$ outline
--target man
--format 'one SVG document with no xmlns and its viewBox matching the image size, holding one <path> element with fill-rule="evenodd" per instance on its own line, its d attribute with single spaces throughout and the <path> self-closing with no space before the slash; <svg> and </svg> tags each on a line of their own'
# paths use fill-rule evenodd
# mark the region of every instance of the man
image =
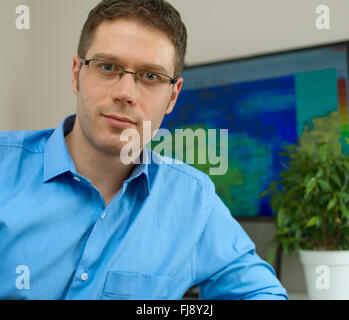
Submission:
<svg viewBox="0 0 349 320">
<path fill-rule="evenodd" d="M 183 67 L 186 48 L 186 30 L 177 11 L 164 0 L 104 0 L 91 11 L 82 31 L 77 56 L 73 59 L 72 80 L 73 91 L 77 97 L 77 113 L 64 119 L 56 130 L 5 132 L 0 135 L 0 185 L 2 191 L 0 197 L 0 298 L 5 299 L 180 299 L 189 287 L 196 285 L 200 288 L 200 297 L 204 299 L 287 299 L 287 295 L 270 266 L 259 258 L 251 241 L 229 212 L 215 192 L 213 183 L 208 176 L 188 165 L 169 164 L 164 158 L 146 149 L 145 145 L 159 127 L 165 115 L 171 113 L 184 80 L 179 76 Z M 124 129 L 132 129 L 138 132 L 143 142 L 133 158 L 141 162 L 125 164 L 121 151 L 129 141 L 122 138 Z M 151 122 L 152 133 L 146 137 L 143 124 L 146 120 Z"/>
</svg>

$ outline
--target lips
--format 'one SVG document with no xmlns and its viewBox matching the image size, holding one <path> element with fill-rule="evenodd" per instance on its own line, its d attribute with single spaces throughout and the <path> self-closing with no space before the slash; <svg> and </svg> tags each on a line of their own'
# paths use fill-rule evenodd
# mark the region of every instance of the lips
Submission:
<svg viewBox="0 0 349 320">
<path fill-rule="evenodd" d="M 103 115 L 106 117 L 111 118 L 116 120 L 125 122 L 133 124 L 136 124 L 136 122 L 135 122 L 130 119 L 125 117 L 121 117 L 114 115 Z"/>
<path fill-rule="evenodd" d="M 114 115 L 103 115 L 103 117 L 108 125 L 113 128 L 120 129 L 125 129 L 132 128 L 136 126 L 136 123 L 132 120 L 126 117 L 121 117 Z"/>
</svg>

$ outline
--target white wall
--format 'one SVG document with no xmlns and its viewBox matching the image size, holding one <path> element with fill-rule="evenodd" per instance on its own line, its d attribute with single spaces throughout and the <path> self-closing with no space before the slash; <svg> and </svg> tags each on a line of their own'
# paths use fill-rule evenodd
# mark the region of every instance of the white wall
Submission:
<svg viewBox="0 0 349 320">
<path fill-rule="evenodd" d="M 58 1 L 52 0 L 1 0 L 1 13 L 6 19 L 0 21 L 0 26 L 2 43 L 1 58 L 5 55 L 6 66 L 8 70 L 6 74 L 0 73 L 0 88 L 5 89 L 7 93 L 1 104 L 1 114 L 5 113 L 4 118 L 13 120 L 5 125 L 0 121 L 0 130 L 6 130 L 41 129 L 51 127 L 56 127 L 65 115 L 75 112 L 75 97 L 72 92 L 71 85 L 71 71 L 73 57 L 76 53 L 81 27 L 91 8 L 99 2 L 95 0 L 84 0 L 80 1 L 62 0 Z M 15 26 L 16 15 L 15 11 L 17 4 L 26 4 L 30 9 L 30 30 L 17 30 Z M 18 69 L 18 62 L 22 67 Z M 8 76 L 12 81 L 8 82 Z"/>
<path fill-rule="evenodd" d="M 187 59 L 188 63 L 196 63 L 238 57 L 248 56 L 260 53 L 266 53 L 316 44 L 320 44 L 349 38 L 349 22 L 348 18 L 349 0 L 221 0 L 172 0 L 171 2 L 179 9 L 187 26 L 189 34 L 188 52 Z M 320 31 L 315 28 L 315 8 L 321 4 L 329 6 L 331 15 L 330 24 L 330 30 Z"/>
<path fill-rule="evenodd" d="M 18 127 L 18 117 L 15 116 L 19 113 L 21 103 L 19 100 L 21 88 L 21 72 L 24 68 L 26 45 L 26 33 L 19 33 L 15 27 L 14 18 L 15 8 L 20 2 L 15 0 L 2 3 L 0 11 L 0 44 L 1 42 L 0 59 L 1 66 L 0 69 L 0 96 L 1 100 L 0 105 L 0 130 L 9 130 Z M 12 16 L 8 13 L 12 10 Z"/>
<path fill-rule="evenodd" d="M 76 52 L 80 31 L 88 13 L 99 0 L 1 0 L 0 9 L 0 41 L 1 45 L 0 56 L 1 65 L 0 80 L 0 130 L 16 130 L 54 128 L 67 115 L 75 112 L 76 104 L 75 97 L 71 89 L 71 77 L 72 59 Z M 187 64 L 193 64 L 271 52 L 349 39 L 349 0 L 343 0 L 201 0 L 169 0 L 181 13 L 188 30 L 188 43 Z M 305 291 L 304 278 L 297 256 L 291 259 L 285 257 L 282 272 L 282 283 L 291 291 Z M 254 241 L 261 256 L 265 256 L 268 241 L 271 237 L 274 228 L 269 224 L 242 223 L 244 227 Z M 329 5 L 331 11 L 330 30 L 320 31 L 315 28 L 315 7 L 321 4 Z M 31 11 L 31 30 L 17 30 L 15 26 L 16 15 L 15 10 L 18 4 L 28 5 Z"/>
</svg>

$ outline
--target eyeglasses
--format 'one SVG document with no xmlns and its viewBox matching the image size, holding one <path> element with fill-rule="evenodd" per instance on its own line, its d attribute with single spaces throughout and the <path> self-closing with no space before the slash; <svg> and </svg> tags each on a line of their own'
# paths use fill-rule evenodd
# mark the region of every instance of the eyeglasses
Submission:
<svg viewBox="0 0 349 320">
<path fill-rule="evenodd" d="M 111 62 L 105 60 L 95 59 L 87 59 L 81 58 L 81 63 L 89 68 L 95 77 L 101 80 L 110 81 L 117 81 L 122 78 L 125 73 L 128 73 L 134 75 L 135 82 L 139 82 L 146 87 L 152 88 L 161 87 L 168 84 L 170 86 L 177 83 L 178 78 L 172 78 L 165 74 L 157 72 L 149 71 L 138 71 L 134 72 L 126 70 L 124 67 Z"/>
</svg>

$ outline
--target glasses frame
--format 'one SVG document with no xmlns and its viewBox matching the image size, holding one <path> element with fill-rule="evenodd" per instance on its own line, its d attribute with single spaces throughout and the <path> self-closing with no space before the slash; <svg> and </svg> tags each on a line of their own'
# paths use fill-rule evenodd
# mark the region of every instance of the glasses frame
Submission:
<svg viewBox="0 0 349 320">
<path fill-rule="evenodd" d="M 136 72 L 126 70 L 124 67 L 119 65 L 115 63 L 110 62 L 111 64 L 115 65 L 119 67 L 123 70 L 122 72 L 118 74 L 120 76 L 120 80 L 124 74 L 127 73 L 134 75 L 135 75 L 135 80 L 137 83 L 138 79 L 138 73 L 141 72 L 148 72 L 161 75 L 162 76 L 167 77 L 169 80 L 169 86 L 176 84 L 178 80 L 178 78 L 173 78 L 168 75 L 159 72 L 155 72 L 144 70 L 134 71 Z M 80 57 L 81 61 L 80 63 L 89 67 L 90 62 L 93 61 L 100 61 L 104 62 L 109 63 L 109 61 L 108 61 L 101 59 L 89 59 L 81 58 Z"/>
</svg>

